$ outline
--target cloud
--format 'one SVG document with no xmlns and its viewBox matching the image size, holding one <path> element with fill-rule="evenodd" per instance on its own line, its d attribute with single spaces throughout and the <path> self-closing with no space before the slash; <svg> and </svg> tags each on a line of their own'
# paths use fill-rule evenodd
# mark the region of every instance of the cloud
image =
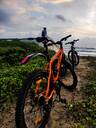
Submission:
<svg viewBox="0 0 96 128">
<path fill-rule="evenodd" d="M 91 29 L 90 25 L 89 27 L 86 25 L 81 26 L 83 25 L 78 26 L 80 25 L 76 26 L 75 25 L 73 26 L 72 26 L 68 28 L 64 31 L 66 31 L 66 33 L 70 33 L 69 32 L 73 34 L 71 35 L 74 35 L 76 37 L 83 38 L 88 37 L 95 38 L 96 36 L 96 28 L 94 25 L 94 31 L 92 27 Z"/>
<path fill-rule="evenodd" d="M 42 6 L 41 6 L 38 4 L 33 4 L 29 9 L 29 11 L 36 12 L 46 13 L 46 9 Z"/>
<path fill-rule="evenodd" d="M 62 36 L 67 34 L 68 32 L 69 34 L 71 33 L 74 35 L 78 36 L 81 38 L 88 37 L 88 36 L 93 38 L 94 37 L 96 36 L 96 0 L 82 0 L 84 1 L 78 0 L 1 0 L 3 1 L 0 0 L 0 26 L 4 26 L 4 28 L 0 29 L 0 32 L 3 34 L 0 34 L 0 38 L 5 36 L 12 36 L 17 37 L 21 35 L 25 37 L 29 34 L 30 35 L 39 35 L 37 34 L 41 32 L 43 26 L 46 26 L 48 30 L 48 34 L 54 38 L 57 38 L 62 35 Z M 60 21 L 62 22 L 57 22 Z"/>
<path fill-rule="evenodd" d="M 10 17 L 7 12 L 1 9 L 0 10 L 0 24 L 4 24 L 9 22 L 10 21 Z"/>
<path fill-rule="evenodd" d="M 46 3 L 59 4 L 66 2 L 71 2 L 73 0 L 40 0 L 45 3 Z"/>
<path fill-rule="evenodd" d="M 0 25 L 0 34 L 2 34 L 6 32 L 6 30 L 2 27 Z"/>
<path fill-rule="evenodd" d="M 2 3 L 2 0 L 0 0 L 0 3 Z"/>
<path fill-rule="evenodd" d="M 61 15 L 56 15 L 56 18 L 64 22 L 68 21 Z"/>
</svg>

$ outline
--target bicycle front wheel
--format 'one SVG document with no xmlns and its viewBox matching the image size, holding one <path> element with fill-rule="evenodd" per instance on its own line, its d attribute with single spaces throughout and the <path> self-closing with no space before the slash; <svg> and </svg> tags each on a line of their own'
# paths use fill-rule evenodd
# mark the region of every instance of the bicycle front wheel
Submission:
<svg viewBox="0 0 96 128">
<path fill-rule="evenodd" d="M 47 72 L 43 71 L 35 71 L 31 73 L 30 73 L 26 80 L 25 80 L 23 85 L 20 91 L 16 107 L 15 119 L 16 121 L 16 128 L 45 128 L 46 125 L 48 121 L 50 113 L 50 108 L 49 104 L 46 104 L 44 98 L 45 92 L 47 85 L 47 80 L 48 76 Z M 35 86 L 38 84 L 40 86 Z M 37 91 L 36 93 L 36 89 L 37 87 Z"/>
<path fill-rule="evenodd" d="M 70 62 L 75 65 L 75 66 L 79 64 L 79 57 L 76 51 L 73 52 L 71 49 L 68 53 L 68 57 Z"/>
</svg>

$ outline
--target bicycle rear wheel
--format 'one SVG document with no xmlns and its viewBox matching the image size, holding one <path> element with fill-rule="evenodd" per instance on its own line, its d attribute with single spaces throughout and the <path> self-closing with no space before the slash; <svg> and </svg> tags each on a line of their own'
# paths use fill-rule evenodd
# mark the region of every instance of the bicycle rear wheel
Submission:
<svg viewBox="0 0 96 128">
<path fill-rule="evenodd" d="M 45 128 L 46 125 L 48 121 L 50 114 L 50 109 L 51 104 L 46 103 L 44 98 L 45 92 L 47 85 L 47 80 L 48 76 L 47 72 L 43 71 L 35 71 L 31 73 L 30 73 L 26 80 L 24 82 L 22 89 L 20 91 L 16 107 L 15 119 L 16 121 L 16 128 Z M 37 87 L 38 92 L 35 92 L 36 86 L 36 84 L 39 84 L 39 87 Z"/>
<path fill-rule="evenodd" d="M 77 77 L 75 72 L 73 68 L 72 67 L 72 66 L 68 61 L 64 60 L 63 63 L 67 70 L 66 75 L 65 73 L 64 77 L 60 77 L 59 75 L 59 81 L 62 85 L 64 87 L 69 90 L 72 90 L 76 88 L 77 84 Z"/>
</svg>

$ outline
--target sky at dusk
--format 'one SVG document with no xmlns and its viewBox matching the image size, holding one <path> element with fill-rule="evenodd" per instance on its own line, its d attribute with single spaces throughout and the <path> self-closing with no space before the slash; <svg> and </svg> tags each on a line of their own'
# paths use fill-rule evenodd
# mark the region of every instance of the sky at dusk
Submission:
<svg viewBox="0 0 96 128">
<path fill-rule="evenodd" d="M 39 36 L 41 32 L 42 28 L 46 26 L 48 31 L 48 35 L 54 39 L 57 39 L 61 37 L 66 35 L 71 34 L 76 38 L 76 37 L 81 39 L 85 41 L 85 45 L 87 45 L 88 41 L 89 43 L 91 42 L 96 45 L 96 0 L 0 0 L 0 38 L 16 37 L 20 38 L 25 37 L 30 37 Z"/>
</svg>

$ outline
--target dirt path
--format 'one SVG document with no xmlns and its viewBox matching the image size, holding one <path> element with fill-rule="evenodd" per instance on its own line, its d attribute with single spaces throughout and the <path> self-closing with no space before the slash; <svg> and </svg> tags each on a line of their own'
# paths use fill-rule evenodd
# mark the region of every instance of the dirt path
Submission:
<svg viewBox="0 0 96 128">
<path fill-rule="evenodd" d="M 90 70 L 90 68 L 88 66 L 89 61 L 86 59 L 80 59 L 80 63 L 76 69 L 76 71 L 78 78 L 78 85 L 75 91 L 73 92 L 72 93 L 66 90 L 63 90 L 64 96 L 66 98 L 67 102 L 71 103 L 81 101 L 83 100 L 82 96 L 81 87 L 83 87 L 87 82 L 86 76 Z M 48 128 L 77 128 L 75 122 L 71 119 L 71 115 L 67 112 L 67 110 L 63 104 L 61 103 L 57 103 L 53 109 L 51 113 L 51 125 L 49 125 L 50 127 Z"/>
<path fill-rule="evenodd" d="M 68 114 L 65 108 L 64 104 L 63 104 L 59 102 L 59 103 L 57 102 L 54 106 L 53 110 L 52 108 L 51 116 L 48 126 L 45 128 L 75 128 L 75 122 L 71 119 L 70 119 Z M 89 66 L 88 68 L 88 62 L 89 64 L 88 60 L 83 58 L 84 59 L 80 59 L 80 63 L 76 69 L 76 71 L 78 78 L 78 85 L 75 91 L 73 92 L 75 93 L 71 93 L 66 90 L 62 90 L 64 91 L 64 97 L 66 98 L 67 102 L 72 102 L 81 101 L 82 99 L 82 95 L 80 89 L 83 85 L 84 86 L 87 81 L 86 76 L 86 75 L 90 70 Z M 15 128 L 15 105 L 11 105 L 10 109 L 6 110 L 6 112 L 5 112 L 1 115 L 0 116 L 0 128 Z"/>
</svg>

